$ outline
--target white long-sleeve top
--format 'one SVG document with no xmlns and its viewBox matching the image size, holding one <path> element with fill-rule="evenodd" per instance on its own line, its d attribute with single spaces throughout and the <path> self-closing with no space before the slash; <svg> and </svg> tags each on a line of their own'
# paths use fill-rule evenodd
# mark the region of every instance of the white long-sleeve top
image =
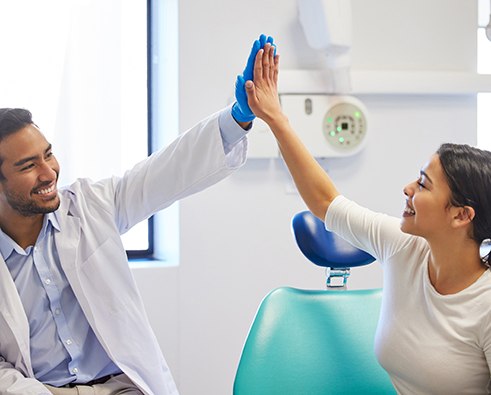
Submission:
<svg viewBox="0 0 491 395">
<path fill-rule="evenodd" d="M 430 283 L 428 272 L 429 247 L 425 239 L 403 233 L 400 229 L 400 220 L 383 214 L 376 213 L 362 207 L 342 196 L 338 196 L 329 207 L 325 221 L 326 228 L 335 232 L 351 243 L 375 256 L 382 265 L 384 273 L 383 298 L 375 341 L 375 352 L 380 363 L 388 372 L 397 391 L 401 394 L 440 394 L 444 395 L 491 394 L 491 271 L 487 269 L 476 282 L 456 294 L 440 295 Z"/>
</svg>

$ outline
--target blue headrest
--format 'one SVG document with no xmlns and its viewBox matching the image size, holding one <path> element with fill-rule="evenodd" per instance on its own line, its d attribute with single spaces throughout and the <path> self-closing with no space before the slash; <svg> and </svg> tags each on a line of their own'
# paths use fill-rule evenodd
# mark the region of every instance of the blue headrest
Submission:
<svg viewBox="0 0 491 395">
<path fill-rule="evenodd" d="M 362 266 L 372 263 L 375 259 L 373 256 L 353 246 L 337 235 L 325 229 L 324 223 L 309 211 L 304 211 L 296 214 L 292 220 L 292 227 L 295 239 L 299 248 L 306 258 L 315 264 L 320 266 L 339 269 L 341 268 Z"/>
</svg>

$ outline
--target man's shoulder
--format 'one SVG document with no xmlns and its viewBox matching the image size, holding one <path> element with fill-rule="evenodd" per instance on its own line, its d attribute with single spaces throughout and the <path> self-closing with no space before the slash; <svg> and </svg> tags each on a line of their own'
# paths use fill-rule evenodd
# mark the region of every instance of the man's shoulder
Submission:
<svg viewBox="0 0 491 395">
<path fill-rule="evenodd" d="M 95 205 L 98 206 L 104 206 L 106 210 L 114 203 L 114 194 L 115 186 L 117 182 L 117 178 L 111 178 L 95 181 L 89 178 L 77 178 L 74 182 L 59 189 L 61 204 L 60 208 L 69 211 L 69 209 L 75 205 L 87 207 Z"/>
<path fill-rule="evenodd" d="M 78 178 L 70 184 L 59 188 L 60 193 L 66 197 L 76 195 L 82 195 L 90 193 L 94 191 L 99 191 L 113 188 L 118 178 L 116 177 L 113 177 L 104 179 L 95 181 L 90 178 Z"/>
</svg>

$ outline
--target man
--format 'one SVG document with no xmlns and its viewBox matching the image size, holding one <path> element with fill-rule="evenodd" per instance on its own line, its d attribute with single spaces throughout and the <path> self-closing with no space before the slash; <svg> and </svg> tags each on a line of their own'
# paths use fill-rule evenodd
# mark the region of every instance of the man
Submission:
<svg viewBox="0 0 491 395">
<path fill-rule="evenodd" d="M 254 43 L 243 75 L 237 78 L 236 91 L 237 102 L 232 106 L 212 115 L 183 134 L 169 146 L 138 164 L 121 178 L 115 177 L 94 183 L 86 179 L 80 179 L 68 187 L 58 190 L 57 182 L 60 168 L 51 146 L 32 119 L 29 110 L 0 108 L 0 394 L 24 395 L 73 394 L 113 395 L 122 394 L 166 395 L 178 393 L 176 387 L 149 323 L 140 297 L 130 271 L 120 235 L 136 224 L 179 199 L 201 190 L 219 181 L 245 163 L 246 134 L 254 117 L 247 103 L 243 81 L 252 79 L 254 61 L 258 50 L 274 41 L 262 35 Z"/>
</svg>

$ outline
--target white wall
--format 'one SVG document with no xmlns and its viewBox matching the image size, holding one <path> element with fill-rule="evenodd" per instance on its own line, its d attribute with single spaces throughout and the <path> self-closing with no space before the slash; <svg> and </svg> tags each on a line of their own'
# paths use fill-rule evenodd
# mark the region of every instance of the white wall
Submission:
<svg viewBox="0 0 491 395">
<path fill-rule="evenodd" d="M 234 376 L 241 349 L 258 304 L 265 294 L 277 286 L 287 286 L 316 289 L 324 286 L 324 271 L 306 262 L 294 244 L 290 229 L 290 220 L 293 214 L 306 208 L 297 194 L 286 194 L 290 180 L 280 160 L 252 160 L 234 175 L 202 193 L 185 199 L 180 205 L 181 245 L 180 267 L 135 270 L 151 319 L 182 395 L 223 395 L 231 393 Z M 295 0 L 251 0 L 244 2 L 225 0 L 204 1 L 180 0 L 180 128 L 184 130 L 207 115 L 225 106 L 232 95 L 235 76 L 242 70 L 253 40 L 262 32 L 274 36 L 280 53 L 282 69 L 321 68 L 322 58 L 307 47 L 297 20 Z M 370 208 L 398 216 L 404 205 L 403 186 L 418 176 L 419 169 L 440 143 L 446 141 L 476 143 L 476 104 L 474 96 L 430 96 L 379 95 L 360 97 L 369 109 L 370 145 L 355 158 L 323 161 L 342 192 Z M 363 69 L 414 69 L 475 71 L 477 3 L 467 0 L 416 0 L 411 2 L 399 0 L 352 0 L 354 15 L 353 67 Z M 376 265 L 354 270 L 350 280 L 351 288 L 377 287 L 382 286 L 380 268 Z"/>
</svg>

